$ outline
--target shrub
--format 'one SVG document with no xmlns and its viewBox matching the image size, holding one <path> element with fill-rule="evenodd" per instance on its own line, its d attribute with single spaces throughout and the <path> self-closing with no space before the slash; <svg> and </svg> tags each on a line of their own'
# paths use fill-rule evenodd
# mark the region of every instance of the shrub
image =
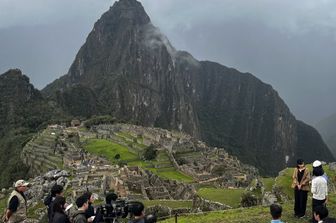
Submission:
<svg viewBox="0 0 336 223">
<path fill-rule="evenodd" d="M 256 196 L 249 192 L 247 192 L 243 194 L 241 200 L 241 206 L 244 207 L 249 207 L 258 205 L 260 202 L 258 198 Z"/>
<path fill-rule="evenodd" d="M 151 145 L 147 147 L 144 151 L 144 152 L 143 156 L 145 160 L 154 160 L 156 158 L 157 154 L 157 150 L 153 144 L 151 144 Z"/>
</svg>

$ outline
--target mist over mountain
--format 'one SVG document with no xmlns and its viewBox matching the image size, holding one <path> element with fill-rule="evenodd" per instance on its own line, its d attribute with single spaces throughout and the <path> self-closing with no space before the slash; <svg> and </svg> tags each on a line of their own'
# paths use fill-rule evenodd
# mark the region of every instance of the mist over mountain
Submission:
<svg viewBox="0 0 336 223">
<path fill-rule="evenodd" d="M 141 0 L 155 24 L 165 33 L 176 48 L 186 50 L 199 60 L 208 60 L 215 61 L 230 67 L 234 67 L 244 72 L 251 72 L 260 79 L 270 84 L 275 88 L 297 118 L 311 124 L 316 124 L 318 120 L 328 116 L 336 111 L 336 105 L 331 102 L 336 91 L 333 85 L 335 65 L 332 59 L 336 57 L 335 30 L 335 19 L 333 9 L 336 5 L 333 1 L 318 2 L 310 0 L 272 2 L 261 0 L 262 4 L 256 4 L 242 0 L 233 1 L 229 0 L 200 1 L 184 0 L 169 0 L 162 2 L 154 0 Z M 41 89 L 56 78 L 66 73 L 75 54 L 83 43 L 96 18 L 115 1 L 72 0 L 46 1 L 27 0 L 23 2 L 14 1 L 0 1 L 0 6 L 3 10 L 0 16 L 0 73 L 4 73 L 10 68 L 19 68 L 28 74 L 35 87 Z"/>
<path fill-rule="evenodd" d="M 328 145 L 334 156 L 335 158 L 336 154 L 336 113 L 320 121 L 316 126 L 317 130 L 318 129 L 326 143 Z"/>
<path fill-rule="evenodd" d="M 119 0 L 96 22 L 84 45 L 80 49 L 68 73 L 47 86 L 42 93 L 53 100 L 65 111 L 75 116 L 87 117 L 98 114 L 108 114 L 130 122 L 147 126 L 153 126 L 184 131 L 207 142 L 211 145 L 224 147 L 243 161 L 256 166 L 265 174 L 275 174 L 286 166 L 293 164 L 299 155 L 308 162 L 317 158 L 328 161 L 334 158 L 316 130 L 302 122 L 298 122 L 275 90 L 252 75 L 208 61 L 199 61 L 186 52 L 176 50 L 165 36 L 153 25 L 141 4 L 134 0 Z"/>
</svg>

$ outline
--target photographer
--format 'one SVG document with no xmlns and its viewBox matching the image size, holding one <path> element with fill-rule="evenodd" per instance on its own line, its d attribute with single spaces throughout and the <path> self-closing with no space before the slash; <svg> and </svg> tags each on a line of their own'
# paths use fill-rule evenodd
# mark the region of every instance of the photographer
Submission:
<svg viewBox="0 0 336 223">
<path fill-rule="evenodd" d="M 144 216 L 144 204 L 140 202 L 136 201 L 132 201 L 128 202 L 128 201 L 122 199 L 118 199 L 118 196 L 114 193 L 110 193 L 106 195 L 106 204 L 98 207 L 96 212 L 96 216 L 93 222 L 96 223 L 103 223 L 101 222 L 108 223 L 114 223 L 119 222 L 120 217 L 124 219 L 129 215 L 131 220 L 130 219 L 129 223 L 156 223 L 156 216 L 152 215 Z"/>
<path fill-rule="evenodd" d="M 108 213 L 112 211 L 111 206 L 111 204 L 117 200 L 118 196 L 114 193 L 107 193 L 105 199 L 106 204 L 97 208 L 95 219 L 94 218 L 93 223 L 107 222 L 108 221 L 106 218 L 110 217 L 111 213 Z"/>
<path fill-rule="evenodd" d="M 144 205 L 143 203 L 139 202 L 132 202 L 129 207 L 129 211 L 133 216 L 129 223 L 145 223 Z"/>
</svg>

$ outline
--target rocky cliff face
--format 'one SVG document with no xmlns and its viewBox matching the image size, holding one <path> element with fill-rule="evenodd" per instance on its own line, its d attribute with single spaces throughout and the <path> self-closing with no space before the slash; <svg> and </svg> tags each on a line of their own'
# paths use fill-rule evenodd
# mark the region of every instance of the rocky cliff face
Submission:
<svg viewBox="0 0 336 223">
<path fill-rule="evenodd" d="M 236 155 L 245 162 L 257 166 L 262 173 L 275 174 L 287 164 L 292 164 L 299 154 L 309 162 L 312 157 L 305 155 L 314 151 L 320 151 L 319 159 L 329 160 L 333 158 L 320 138 L 316 138 L 316 147 L 307 144 L 303 149 L 299 144 L 306 140 L 307 135 L 311 131 L 310 127 L 300 125 L 299 128 L 305 128 L 304 134 L 298 134 L 298 123 L 286 105 L 271 86 L 263 83 L 252 75 L 247 73 L 243 73 L 216 63 L 205 61 L 197 61 L 188 53 L 175 50 L 164 35 L 155 27 L 151 23 L 141 4 L 135 0 L 121 0 L 113 5 L 95 24 L 85 43 L 81 48 L 67 74 L 49 85 L 43 90 L 44 94 L 57 101 L 62 108 L 71 114 L 79 116 L 88 116 L 96 114 L 109 114 L 139 124 L 181 130 L 200 138 L 215 146 L 224 146 L 227 150 Z"/>
<path fill-rule="evenodd" d="M 46 111 L 44 115 L 42 111 L 38 112 L 40 108 L 45 102 L 40 92 L 33 87 L 29 82 L 29 78 L 27 76 L 23 75 L 21 71 L 17 69 L 13 69 L 8 71 L 0 76 L 0 132 L 3 133 L 11 128 L 16 127 L 28 127 L 35 128 L 42 123 L 38 121 L 40 115 L 46 116 L 49 112 Z"/>
<path fill-rule="evenodd" d="M 7 186 L 19 178 L 21 178 L 27 174 L 27 169 L 18 158 L 23 145 L 31 136 L 31 132 L 36 132 L 39 127 L 44 122 L 50 119 L 52 111 L 47 102 L 43 98 L 40 92 L 31 85 L 27 76 L 23 75 L 21 71 L 17 69 L 13 69 L 8 71 L 0 76 L 0 180 L 0 187 Z"/>
</svg>

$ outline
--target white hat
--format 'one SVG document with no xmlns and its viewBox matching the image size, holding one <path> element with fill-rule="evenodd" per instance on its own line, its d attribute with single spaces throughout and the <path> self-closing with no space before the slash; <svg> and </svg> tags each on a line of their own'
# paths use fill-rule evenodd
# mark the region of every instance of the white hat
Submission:
<svg viewBox="0 0 336 223">
<path fill-rule="evenodd" d="M 15 182 L 15 188 L 23 186 L 29 186 L 30 185 L 29 182 L 27 182 L 23 180 L 19 180 Z"/>
<path fill-rule="evenodd" d="M 322 165 L 322 163 L 318 160 L 317 160 L 313 162 L 313 167 L 317 167 Z"/>
</svg>

